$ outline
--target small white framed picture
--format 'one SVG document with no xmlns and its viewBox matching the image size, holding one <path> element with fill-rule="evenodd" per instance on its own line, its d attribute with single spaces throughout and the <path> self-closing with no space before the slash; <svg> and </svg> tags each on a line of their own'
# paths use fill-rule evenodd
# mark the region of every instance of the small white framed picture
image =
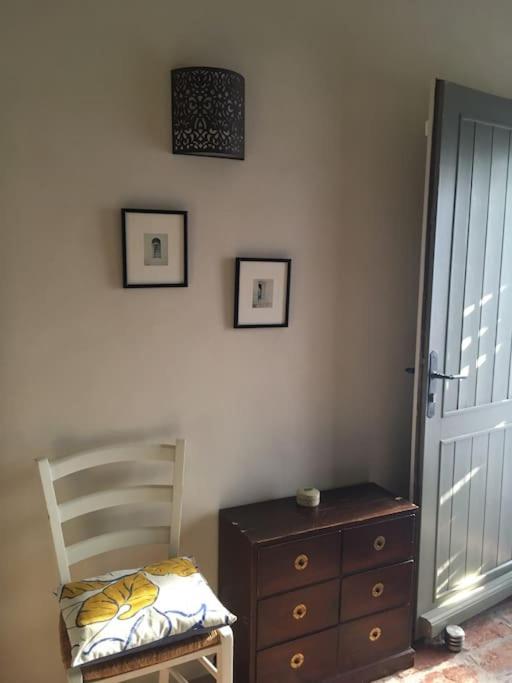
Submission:
<svg viewBox="0 0 512 683">
<path fill-rule="evenodd" d="M 236 261 L 235 284 L 234 328 L 274 327 L 288 327 L 291 272 L 291 259 L 274 259 L 246 258 L 238 257 Z"/>
<path fill-rule="evenodd" d="M 187 238 L 187 211 L 138 209 L 122 209 L 123 273 L 123 288 L 146 287 L 188 287 Z"/>
</svg>

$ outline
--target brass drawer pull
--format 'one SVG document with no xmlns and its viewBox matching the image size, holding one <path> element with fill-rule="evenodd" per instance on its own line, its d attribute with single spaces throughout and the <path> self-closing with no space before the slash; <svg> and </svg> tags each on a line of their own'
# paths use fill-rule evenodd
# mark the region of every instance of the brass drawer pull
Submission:
<svg viewBox="0 0 512 683">
<path fill-rule="evenodd" d="M 385 546 L 386 542 L 386 538 L 383 536 L 378 536 L 375 540 L 373 544 L 374 549 L 377 551 L 381 551 Z"/>
<path fill-rule="evenodd" d="M 295 559 L 294 566 L 297 571 L 301 571 L 307 568 L 309 561 L 308 555 L 302 554 Z"/>
<path fill-rule="evenodd" d="M 294 619 L 299 620 L 303 619 L 306 615 L 307 613 L 307 609 L 306 605 L 302 604 L 298 604 L 294 609 L 292 614 Z"/>
<path fill-rule="evenodd" d="M 298 653 L 294 655 L 293 655 L 290 661 L 290 665 L 292 669 L 298 669 L 303 666 L 305 658 L 303 654 L 302 653 Z"/>
<path fill-rule="evenodd" d="M 374 598 L 378 598 L 381 597 L 384 591 L 384 584 L 381 582 L 377 582 L 372 588 L 372 589 L 371 593 Z"/>
<path fill-rule="evenodd" d="M 380 638 L 382 634 L 382 630 L 378 627 L 374 627 L 370 632 L 369 635 L 369 639 L 372 643 L 376 641 Z"/>
</svg>

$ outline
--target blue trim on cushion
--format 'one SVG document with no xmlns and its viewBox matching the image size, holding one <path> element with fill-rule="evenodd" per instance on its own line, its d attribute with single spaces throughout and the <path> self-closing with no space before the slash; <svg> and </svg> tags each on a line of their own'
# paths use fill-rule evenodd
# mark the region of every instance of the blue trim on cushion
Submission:
<svg viewBox="0 0 512 683">
<path fill-rule="evenodd" d="M 200 619 L 182 634 L 186 634 L 201 628 L 204 628 L 204 620 L 206 613 L 208 609 L 207 604 L 203 603 L 198 610 L 189 614 L 187 613 L 176 610 L 167 610 L 164 615 L 171 614 L 175 614 L 187 618 L 194 617 L 201 613 Z"/>
<path fill-rule="evenodd" d="M 165 618 L 168 623 L 168 630 L 164 637 L 168 637 L 171 635 L 172 631 L 172 623 L 168 616 L 163 612 L 162 612 L 155 607 L 153 605 L 153 610 L 159 614 L 161 616 Z"/>
<path fill-rule="evenodd" d="M 96 646 L 102 643 L 107 642 L 116 642 L 125 643 L 124 639 L 120 638 L 112 637 L 107 637 L 94 642 L 88 650 L 84 649 L 82 654 L 89 655 Z M 98 660 L 93 660 L 93 662 L 87 662 L 88 664 L 96 661 Z"/>
<path fill-rule="evenodd" d="M 190 618 L 195 616 L 202 612 L 202 616 L 199 622 L 203 622 L 207 611 L 207 606 L 204 602 L 197 611 L 190 613 L 188 613 L 176 610 L 166 610 L 163 614 L 167 615 L 168 614 L 176 614 L 188 618 Z"/>
<path fill-rule="evenodd" d="M 130 630 L 130 631 L 126 640 L 125 646 L 123 647 L 123 651 L 125 651 L 130 648 L 129 644 L 132 637 L 135 631 L 144 617 L 146 616 L 144 612 L 137 620 Z"/>
</svg>

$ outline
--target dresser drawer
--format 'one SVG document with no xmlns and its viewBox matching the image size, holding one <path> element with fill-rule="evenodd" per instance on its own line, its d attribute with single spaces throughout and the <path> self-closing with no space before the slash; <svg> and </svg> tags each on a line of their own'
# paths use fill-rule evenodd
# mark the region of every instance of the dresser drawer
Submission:
<svg viewBox="0 0 512 683">
<path fill-rule="evenodd" d="M 356 527 L 346 530 L 343 534 L 343 556 L 342 565 L 344 574 L 350 573 L 407 560 L 413 557 L 414 545 L 414 516 L 407 516 L 392 520 Z"/>
<path fill-rule="evenodd" d="M 413 560 L 407 562 L 361 573 L 344 578 L 342 582 L 341 597 L 340 620 L 346 621 L 395 607 L 408 604 L 411 599 L 412 583 L 414 567 Z"/>
<path fill-rule="evenodd" d="M 338 579 L 303 588 L 259 601 L 258 605 L 257 648 L 261 649 L 288 640 L 294 639 L 309 633 L 326 629 L 338 623 L 338 611 L 340 588 L 340 583 Z"/>
<path fill-rule="evenodd" d="M 340 533 L 334 533 L 313 538 L 261 548 L 258 554 L 258 596 L 263 597 L 336 577 L 340 571 Z"/>
<path fill-rule="evenodd" d="M 365 665 L 384 657 L 404 651 L 410 646 L 411 630 L 410 612 L 409 607 L 403 607 L 360 619 L 339 626 L 339 645 L 338 666 L 340 671 L 344 671 Z"/>
<path fill-rule="evenodd" d="M 257 655 L 256 683 L 317 683 L 335 673 L 337 663 L 338 629 L 333 627 L 332 629 L 261 651 Z"/>
</svg>

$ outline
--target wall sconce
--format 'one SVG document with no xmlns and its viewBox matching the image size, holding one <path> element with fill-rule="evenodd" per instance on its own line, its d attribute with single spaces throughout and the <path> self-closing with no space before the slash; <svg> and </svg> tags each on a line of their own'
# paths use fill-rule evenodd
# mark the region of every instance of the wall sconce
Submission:
<svg viewBox="0 0 512 683">
<path fill-rule="evenodd" d="M 174 154 L 180 154 L 237 159 L 244 159 L 245 82 L 243 76 L 231 70 L 208 67 L 189 67 L 171 70 L 172 105 L 172 141 Z"/>
</svg>

